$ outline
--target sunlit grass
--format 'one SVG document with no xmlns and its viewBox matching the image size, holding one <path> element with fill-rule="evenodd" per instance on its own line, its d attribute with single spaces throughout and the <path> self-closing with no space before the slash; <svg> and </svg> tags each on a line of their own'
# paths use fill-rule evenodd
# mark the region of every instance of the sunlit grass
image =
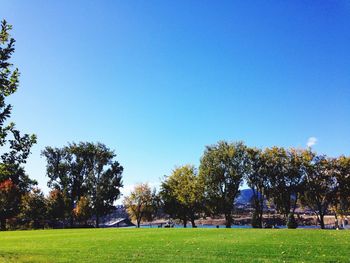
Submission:
<svg viewBox="0 0 350 263">
<path fill-rule="evenodd" d="M 13 232 L 0 232 L 0 262 L 210 262 L 322 262 L 350 262 L 350 231 L 313 230 L 259 229 L 158 229 L 67 229 L 65 230 L 19 231 Z"/>
</svg>

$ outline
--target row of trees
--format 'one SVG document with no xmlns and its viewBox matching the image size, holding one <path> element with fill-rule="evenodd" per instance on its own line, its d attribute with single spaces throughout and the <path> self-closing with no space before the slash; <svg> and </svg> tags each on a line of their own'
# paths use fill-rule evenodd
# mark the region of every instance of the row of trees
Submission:
<svg viewBox="0 0 350 263">
<path fill-rule="evenodd" d="M 187 165 L 174 169 L 171 175 L 167 177 L 162 181 L 158 197 L 158 202 L 163 210 L 173 218 L 182 220 L 185 227 L 189 220 L 195 227 L 195 219 L 204 216 L 213 216 L 224 215 L 227 227 L 231 227 L 235 201 L 239 193 L 239 189 L 244 180 L 252 190 L 253 194 L 251 202 L 254 212 L 251 225 L 262 228 L 264 208 L 267 201 L 274 205 L 279 214 L 285 218 L 289 227 L 293 228 L 297 226 L 295 218 L 295 211 L 298 206 L 308 207 L 314 212 L 321 227 L 325 227 L 324 216 L 331 212 L 337 217 L 346 215 L 350 209 L 350 158 L 343 156 L 336 158 L 330 158 L 324 155 L 318 155 L 310 149 L 287 149 L 280 147 L 274 147 L 265 149 L 249 148 L 241 142 L 231 143 L 223 141 L 207 147 L 200 161 L 199 172 L 192 165 Z M 135 203 L 126 202 L 126 207 L 132 207 Z M 143 208 L 150 210 L 150 205 Z M 133 196 L 138 195 L 134 191 Z M 141 197 L 143 193 L 138 193 Z M 134 211 L 129 211 L 131 215 Z"/>
<path fill-rule="evenodd" d="M 48 185 L 52 189 L 46 197 L 36 185 L 36 181 L 21 192 L 19 187 L 10 180 L 4 180 L 0 185 L 0 210 L 5 219 L 2 230 L 5 230 L 7 218 L 10 228 L 17 228 L 21 227 L 28 228 L 57 227 L 68 226 L 70 227 L 86 225 L 88 221 L 95 220 L 95 226 L 99 227 L 99 219 L 113 210 L 115 201 L 120 197 L 120 189 L 122 186 L 122 176 L 123 168 L 118 162 L 114 160 L 115 153 L 102 144 L 86 143 L 83 142 L 78 144 L 74 143 L 62 148 L 57 148 L 47 147 L 41 154 L 47 158 L 47 175 L 49 178 Z"/>
</svg>

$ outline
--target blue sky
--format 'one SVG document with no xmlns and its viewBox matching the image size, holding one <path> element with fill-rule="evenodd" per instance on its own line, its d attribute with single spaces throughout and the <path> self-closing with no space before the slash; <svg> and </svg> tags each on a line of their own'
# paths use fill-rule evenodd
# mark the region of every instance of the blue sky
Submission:
<svg viewBox="0 0 350 263">
<path fill-rule="evenodd" d="M 350 2 L 345 0 L 326 1 L 133 1 L 27 1 L 1 0 L 0 17 L 14 25 L 13 35 L 17 41 L 13 62 L 22 72 L 19 91 L 10 100 L 14 107 L 12 119 L 22 131 L 38 134 L 38 141 L 27 164 L 28 174 L 39 181 L 39 186 L 46 191 L 45 160 L 39 154 L 45 146 L 61 146 L 73 141 L 100 141 L 115 150 L 121 163 L 125 167 L 124 182 L 127 190 L 135 183 L 147 181 L 155 185 L 163 175 L 170 173 L 174 166 L 189 163 L 198 165 L 205 146 L 221 140 L 243 140 L 250 146 L 266 147 L 270 146 L 305 147 L 310 136 L 318 139 L 313 149 L 332 156 L 350 153 Z"/>
</svg>

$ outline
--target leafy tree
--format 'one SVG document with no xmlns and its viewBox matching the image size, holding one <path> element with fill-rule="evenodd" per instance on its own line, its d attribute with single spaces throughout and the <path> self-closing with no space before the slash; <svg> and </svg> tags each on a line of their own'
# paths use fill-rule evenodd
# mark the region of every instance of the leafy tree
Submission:
<svg viewBox="0 0 350 263">
<path fill-rule="evenodd" d="M 338 216 L 344 218 L 350 211 L 350 157 L 342 156 L 338 158 L 331 160 L 331 169 L 332 173 L 336 180 L 337 186 L 331 206 L 336 218 L 336 222 L 338 222 Z"/>
<path fill-rule="evenodd" d="M 73 156 L 68 147 L 58 148 L 46 147 L 42 154 L 47 160 L 46 173 L 49 178 L 48 185 L 50 188 L 60 191 L 64 195 L 66 199 L 68 204 L 67 209 L 69 214 L 70 222 L 70 226 L 72 227 L 74 223 L 74 217 L 73 210 L 75 206 L 76 202 L 82 195 L 86 193 L 86 189 L 84 183 L 84 175 L 82 166 L 80 160 L 75 160 Z"/>
<path fill-rule="evenodd" d="M 209 210 L 214 214 L 224 214 L 226 222 L 226 227 L 230 229 L 232 222 L 232 213 L 234 206 L 234 201 L 239 192 L 239 187 L 247 170 L 247 155 L 246 146 L 241 142 L 233 143 L 229 143 L 222 141 L 215 145 L 207 146 L 203 156 L 202 155 L 199 171 L 200 169 L 200 177 L 203 183 L 206 203 Z"/>
<path fill-rule="evenodd" d="M 175 197 L 172 185 L 165 179 L 161 184 L 161 186 L 159 194 L 161 201 L 161 208 L 162 206 L 164 212 L 170 216 L 170 218 L 178 218 L 182 220 L 185 227 L 187 224 L 187 218 L 186 213 L 183 207 L 180 203 Z"/>
<path fill-rule="evenodd" d="M 277 210 L 290 222 L 290 226 L 295 225 L 294 213 L 301 193 L 302 193 L 304 185 L 303 184 L 305 176 L 305 167 L 306 163 L 304 151 L 292 149 L 288 150 L 283 148 L 273 147 L 269 149 L 266 149 L 263 153 L 264 165 L 265 173 L 268 177 L 268 187 L 269 185 L 268 193 L 270 198 L 272 198 L 273 202 L 276 206 Z"/>
<path fill-rule="evenodd" d="M 306 205 L 313 210 L 322 229 L 325 229 L 324 217 L 327 213 L 329 207 L 336 193 L 336 182 L 335 178 L 332 174 L 331 169 L 331 163 L 326 156 L 320 155 L 316 155 L 315 153 L 309 152 L 310 162 L 307 168 L 306 178 L 305 183 L 305 190 L 303 195 L 301 199 L 302 204 Z"/>
<path fill-rule="evenodd" d="M 22 166 L 26 161 L 30 153 L 30 149 L 36 142 L 36 136 L 27 134 L 21 135 L 20 131 L 16 129 L 14 122 L 6 123 L 11 114 L 12 105 L 6 104 L 5 99 L 17 90 L 19 82 L 19 72 L 17 68 L 12 71 L 12 65 L 10 61 L 12 55 L 15 50 L 14 46 L 15 40 L 11 37 L 9 32 L 12 28 L 4 19 L 1 23 L 0 40 L 0 145 L 3 149 L 0 161 L 0 183 L 4 188 L 1 194 L 2 200 L 8 202 L 0 204 L 0 226 L 1 230 L 6 230 L 6 220 L 16 215 L 19 211 L 21 196 L 28 191 L 35 181 L 30 180 L 28 176 L 26 175 Z M 14 196 L 15 191 L 17 196 Z M 9 189 L 10 185 L 12 190 Z M 9 196 L 5 196 L 7 193 Z"/>
<path fill-rule="evenodd" d="M 95 144 L 91 143 L 82 143 L 77 144 L 74 143 L 70 145 L 71 152 L 76 156 L 76 159 L 81 159 L 87 172 L 85 176 L 85 182 L 87 189 L 87 194 L 91 202 L 92 212 L 96 220 L 96 227 L 99 227 L 99 218 L 109 213 L 113 207 L 113 203 L 120 197 L 120 189 L 122 186 L 122 176 L 123 168 L 117 161 L 113 161 L 116 154 L 103 144 L 99 143 Z"/>
<path fill-rule="evenodd" d="M 155 191 L 152 191 L 149 185 L 147 183 L 141 184 L 136 185 L 129 195 L 124 198 L 123 203 L 131 219 L 136 221 L 138 229 L 140 226 L 141 221 L 145 220 L 149 220 L 154 212 L 154 204 L 153 200 L 155 196 Z"/>
<path fill-rule="evenodd" d="M 0 185 L 0 210 L 1 226 L 1 230 L 6 230 L 6 223 L 5 219 L 17 213 L 17 207 L 20 201 L 20 197 L 19 190 L 16 184 L 13 183 L 11 179 L 7 179 L 7 180 L 1 182 Z"/>
<path fill-rule="evenodd" d="M 87 196 L 91 200 L 92 212 L 96 219 L 96 227 L 99 227 L 99 218 L 109 212 L 113 205 L 114 201 L 118 199 L 120 195 L 120 187 L 122 187 L 122 177 L 123 167 L 116 161 L 114 161 L 115 153 L 102 144 L 86 143 L 82 142 L 78 144 L 74 143 L 62 148 L 56 148 L 46 147 L 42 154 L 47 158 L 47 174 L 49 178 L 48 186 L 54 189 L 59 189 L 68 200 L 70 213 L 70 224 L 73 225 L 74 215 L 73 211 L 79 199 L 83 196 Z"/>
<path fill-rule="evenodd" d="M 253 227 L 262 228 L 263 219 L 264 203 L 264 198 L 266 194 L 266 190 L 268 189 L 268 183 L 267 176 L 264 169 L 264 160 L 262 157 L 262 152 L 260 149 L 252 148 L 248 148 L 247 151 L 248 155 L 248 159 L 247 172 L 245 176 L 245 179 L 248 185 L 252 190 L 253 194 L 252 199 L 252 204 L 255 211 L 253 215 L 252 224 Z"/>
<path fill-rule="evenodd" d="M 191 221 L 192 227 L 195 227 L 195 219 L 199 213 L 203 210 L 203 188 L 195 169 L 194 166 L 188 165 L 176 168 L 172 173 L 171 176 L 167 177 L 162 183 L 160 194 L 163 197 L 164 211 L 170 214 L 174 217 L 179 218 L 183 221 L 184 227 L 186 227 L 188 218 Z"/>
<path fill-rule="evenodd" d="M 21 209 L 20 217 L 25 221 L 28 222 L 30 227 L 36 229 L 42 226 L 43 226 L 43 222 L 46 216 L 46 201 L 44 195 L 40 189 L 38 188 L 33 188 L 31 191 L 22 196 Z"/>
</svg>

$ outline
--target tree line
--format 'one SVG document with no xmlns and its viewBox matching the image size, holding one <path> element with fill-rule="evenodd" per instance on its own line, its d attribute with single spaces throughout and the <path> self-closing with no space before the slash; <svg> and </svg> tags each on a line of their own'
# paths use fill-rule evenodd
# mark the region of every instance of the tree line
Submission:
<svg viewBox="0 0 350 263">
<path fill-rule="evenodd" d="M 235 210 L 235 201 L 240 191 L 240 187 L 244 181 L 252 190 L 253 194 L 251 204 L 254 210 L 252 218 L 252 227 L 263 228 L 264 209 L 267 201 L 274 206 L 276 210 L 285 220 L 289 228 L 297 228 L 295 213 L 297 206 L 306 207 L 313 211 L 321 228 L 325 228 L 324 215 L 331 213 L 336 217 L 348 215 L 350 208 L 350 157 L 342 156 L 335 158 L 331 158 L 324 155 L 319 155 L 310 149 L 300 149 L 277 147 L 262 149 L 248 147 L 242 142 L 232 142 L 221 141 L 214 145 L 207 146 L 201 158 L 198 171 L 193 165 L 186 165 L 175 168 L 170 176 L 166 176 L 161 183 L 160 189 L 157 198 L 159 207 L 172 218 L 182 220 L 184 227 L 189 221 L 195 228 L 195 219 L 207 216 L 224 216 L 227 229 L 234 223 L 232 217 Z M 129 212 L 132 217 L 136 208 L 145 210 L 144 215 L 155 210 L 149 194 L 147 203 L 140 204 L 135 201 L 143 199 L 145 191 L 138 191 L 138 185 L 129 197 L 136 202 L 129 201 L 124 203 L 128 208 L 133 207 Z"/>
<path fill-rule="evenodd" d="M 95 227 L 99 227 L 101 217 L 110 213 L 114 207 L 114 203 L 120 196 L 120 189 L 122 186 L 122 176 L 123 168 L 115 159 L 115 153 L 101 143 L 95 143 L 82 142 L 80 143 L 74 143 L 62 148 L 58 148 L 46 147 L 42 154 L 46 157 L 47 163 L 46 172 L 49 179 L 48 184 L 51 190 L 46 197 L 37 186 L 36 182 L 32 181 L 23 192 L 19 192 L 21 186 L 17 184 L 13 183 L 12 179 L 5 179 L 0 185 L 0 206 L 3 223 L 2 231 L 6 228 L 6 220 L 10 228 L 31 228 L 89 226 L 88 221 L 95 220 Z"/>
</svg>

